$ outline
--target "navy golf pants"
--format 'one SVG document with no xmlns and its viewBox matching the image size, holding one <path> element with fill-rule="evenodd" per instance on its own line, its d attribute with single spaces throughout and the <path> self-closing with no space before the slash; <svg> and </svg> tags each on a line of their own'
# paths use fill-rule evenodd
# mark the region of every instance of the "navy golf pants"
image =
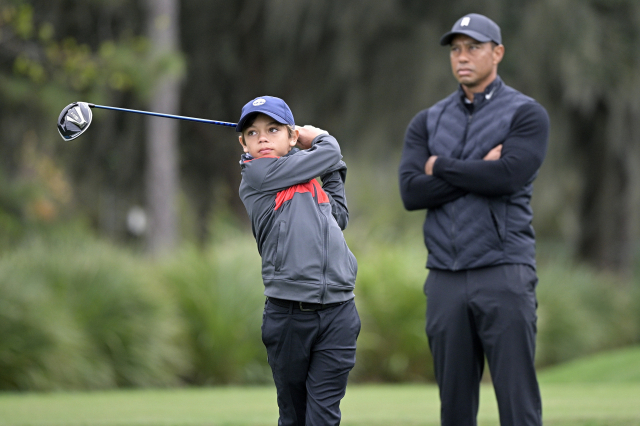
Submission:
<svg viewBox="0 0 640 426">
<path fill-rule="evenodd" d="M 279 426 L 328 426 L 340 424 L 341 414 L 339 405 L 346 392 L 348 375 L 355 364 L 356 340 L 362 326 L 353 299 L 341 305 L 315 311 L 302 311 L 297 307 L 288 308 L 279 306 L 267 301 L 263 315 L 262 334 L 277 391 L 277 401 L 279 409 Z"/>
<path fill-rule="evenodd" d="M 483 374 L 485 355 L 488 362 L 498 405 L 501 426 L 541 426 L 541 399 L 534 364 L 537 313 L 537 304 L 535 292 L 538 277 L 531 266 L 514 264 L 489 267 L 455 272 L 438 270 L 431 270 L 424 285 L 427 298 L 427 322 L 426 331 L 433 356 L 435 375 L 439 387 L 441 403 L 441 425 L 446 426 L 475 426 L 479 402 L 479 385 Z"/>
</svg>

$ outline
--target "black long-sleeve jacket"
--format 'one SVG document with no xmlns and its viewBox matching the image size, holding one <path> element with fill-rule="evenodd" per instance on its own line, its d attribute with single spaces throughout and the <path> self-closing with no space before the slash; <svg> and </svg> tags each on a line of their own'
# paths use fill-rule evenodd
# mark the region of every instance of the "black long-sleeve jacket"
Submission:
<svg viewBox="0 0 640 426">
<path fill-rule="evenodd" d="M 531 225 L 532 215 L 530 204 L 532 185 L 546 153 L 549 133 L 549 118 L 544 108 L 532 99 L 505 85 L 498 76 L 482 93 L 476 94 L 473 104 L 467 105 L 461 88 L 433 106 L 418 113 L 407 128 L 399 171 L 400 189 L 403 202 L 407 210 L 428 209 L 424 225 L 424 237 L 429 254 L 427 268 L 458 270 L 510 263 L 523 263 L 535 267 L 535 235 Z M 501 159 L 487 162 L 482 158 L 499 143 L 503 145 Z M 425 164 L 431 155 L 438 155 L 431 177 L 425 174 Z"/>
</svg>

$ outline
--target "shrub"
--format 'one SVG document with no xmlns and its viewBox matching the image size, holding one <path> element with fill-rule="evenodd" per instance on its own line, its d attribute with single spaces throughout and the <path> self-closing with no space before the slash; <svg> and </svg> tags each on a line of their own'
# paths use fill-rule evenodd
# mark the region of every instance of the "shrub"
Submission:
<svg viewBox="0 0 640 426">
<path fill-rule="evenodd" d="M 128 251 L 78 235 L 31 241 L 0 257 L 0 389 L 21 390 L 74 389 L 190 384 L 263 383 L 272 381 L 259 329 L 264 300 L 259 257 L 251 234 L 227 231 L 224 237 L 204 250 L 186 247 L 170 258 L 149 260 Z M 422 288 L 427 272 L 424 267 L 426 252 L 419 237 L 382 236 L 356 226 L 347 231 L 350 246 L 358 259 L 359 269 L 355 293 L 362 326 L 357 348 L 357 363 L 350 379 L 357 381 L 433 381 L 432 363 L 425 333 L 425 298 Z M 543 244 L 540 251 L 538 298 L 538 365 L 543 367 L 602 350 L 637 343 L 640 332 L 640 293 L 633 283 L 569 263 L 562 254 L 549 256 Z"/>
<path fill-rule="evenodd" d="M 537 291 L 539 304 L 538 313 L 538 342 L 537 363 L 541 366 L 552 365 L 595 352 L 636 343 L 640 334 L 640 315 L 637 308 L 637 295 L 633 282 L 605 273 L 595 271 L 583 265 L 574 265 L 561 256 L 553 261 L 540 262 L 539 271 L 539 283 Z"/>
<path fill-rule="evenodd" d="M 16 255 L 0 263 L 0 389 L 6 390 L 49 389 L 83 387 L 101 383 L 100 377 L 105 372 L 93 367 L 86 355 L 90 349 L 84 334 L 70 314 L 56 299 L 53 291 L 47 284 L 39 280 L 24 280 L 20 273 L 7 267 L 7 261 L 18 261 L 22 256 Z"/>
<path fill-rule="evenodd" d="M 184 356 L 177 342 L 180 326 L 171 301 L 164 292 L 151 268 L 125 251 L 94 240 L 73 238 L 54 241 L 34 241 L 22 246 L 0 260 L 0 297 L 8 306 L 0 327 L 0 345 L 7 361 L 3 368 L 5 386 L 18 389 L 43 389 L 61 387 L 84 388 L 103 388 L 119 386 L 155 386 L 176 384 L 179 371 L 184 368 Z"/>
<path fill-rule="evenodd" d="M 373 380 L 392 381 L 433 380 L 432 361 L 424 331 L 426 302 L 421 286 L 427 274 L 423 267 L 426 253 L 421 241 L 411 238 L 365 244 L 361 239 L 356 246 L 359 269 L 356 291 L 356 301 L 363 325 L 358 344 L 358 358 L 353 375 L 354 380 L 365 381 Z M 575 265 L 568 260 L 569 254 L 563 249 L 558 252 L 554 249 L 548 251 L 544 243 L 538 250 L 543 254 L 538 270 L 540 281 L 537 290 L 539 305 L 537 363 L 540 368 L 596 352 L 637 343 L 640 339 L 640 292 L 632 281 L 595 271 L 583 265 Z"/>
<path fill-rule="evenodd" d="M 271 375 L 266 358 L 266 353 L 261 340 L 261 323 L 264 301 L 260 259 L 252 236 L 245 233 L 235 235 L 220 242 L 204 252 L 191 248 L 184 249 L 161 269 L 167 285 L 180 307 L 180 311 L 186 325 L 187 343 L 190 360 L 190 369 L 184 378 L 187 382 L 199 385 L 229 383 L 261 383 L 270 380 Z"/>
<path fill-rule="evenodd" d="M 427 272 L 424 266 L 426 259 L 426 252 L 420 241 L 406 241 L 372 244 L 356 251 L 359 267 L 356 285 L 356 303 L 362 322 L 362 328 L 357 345 L 357 362 L 352 376 L 354 380 L 367 381 L 402 381 L 433 380 L 432 363 L 425 332 L 425 323 L 426 301 L 422 288 Z"/>
</svg>

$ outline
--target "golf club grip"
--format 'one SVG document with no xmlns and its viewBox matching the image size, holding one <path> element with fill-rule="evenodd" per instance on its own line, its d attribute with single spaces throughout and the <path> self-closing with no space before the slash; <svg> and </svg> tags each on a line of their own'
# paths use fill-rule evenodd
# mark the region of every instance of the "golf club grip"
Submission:
<svg viewBox="0 0 640 426">
<path fill-rule="evenodd" d="M 94 108 L 128 112 L 160 117 L 177 119 L 204 123 L 224 126 L 231 127 L 236 127 L 236 123 L 225 122 L 221 121 L 212 120 L 197 118 L 175 115 L 152 112 L 114 107 L 99 105 L 88 103 L 89 108 Z"/>
</svg>

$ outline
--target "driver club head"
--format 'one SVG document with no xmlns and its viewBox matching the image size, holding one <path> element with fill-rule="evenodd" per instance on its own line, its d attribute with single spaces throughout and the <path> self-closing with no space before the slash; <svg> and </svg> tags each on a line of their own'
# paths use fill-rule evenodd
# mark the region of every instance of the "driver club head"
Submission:
<svg viewBox="0 0 640 426">
<path fill-rule="evenodd" d="M 57 125 L 59 133 L 65 141 L 69 141 L 78 137 L 88 129 L 92 120 L 92 112 L 89 104 L 85 102 L 74 102 L 65 107 L 59 115 Z"/>
</svg>

